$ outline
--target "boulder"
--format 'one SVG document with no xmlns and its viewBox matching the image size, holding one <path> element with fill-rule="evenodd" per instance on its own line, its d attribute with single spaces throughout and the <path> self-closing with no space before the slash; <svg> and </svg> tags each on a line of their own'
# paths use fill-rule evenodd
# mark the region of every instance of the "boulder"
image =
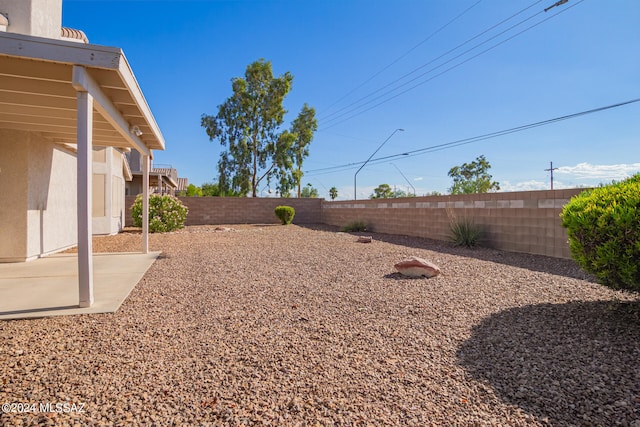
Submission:
<svg viewBox="0 0 640 427">
<path fill-rule="evenodd" d="M 359 236 L 357 240 L 357 242 L 362 243 L 371 243 L 372 241 L 372 236 Z"/>
<path fill-rule="evenodd" d="M 429 278 L 437 276 L 442 272 L 439 267 L 433 263 L 419 257 L 411 256 L 396 264 L 393 266 L 403 275 L 413 277 L 421 277 L 423 276 Z"/>
</svg>

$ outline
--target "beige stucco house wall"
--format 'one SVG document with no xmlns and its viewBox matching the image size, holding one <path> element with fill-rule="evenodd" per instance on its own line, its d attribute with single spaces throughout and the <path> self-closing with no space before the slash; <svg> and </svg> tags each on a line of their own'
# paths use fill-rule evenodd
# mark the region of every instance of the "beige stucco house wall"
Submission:
<svg viewBox="0 0 640 427">
<path fill-rule="evenodd" d="M 4 189 L 0 194 L 0 262 L 17 262 L 30 260 L 68 248 L 76 244 L 77 240 L 76 188 L 77 184 L 76 154 L 65 146 L 52 143 L 36 132 L 0 129 L 0 180 Z M 115 234 L 123 229 L 125 215 L 125 193 L 126 169 L 122 152 L 114 147 L 96 147 L 93 152 L 93 192 L 92 211 L 94 235 Z"/>
<path fill-rule="evenodd" d="M 74 189 L 77 184 L 76 175 L 76 155 L 62 146 L 51 143 L 35 132 L 0 129 L 0 181 L 3 185 L 3 190 L 0 194 L 0 261 L 7 262 L 26 261 L 76 245 L 77 231 L 76 193 Z"/>
<path fill-rule="evenodd" d="M 131 180 L 131 175 L 125 176 L 126 167 L 123 153 L 118 149 L 111 147 L 99 147 L 93 149 L 93 198 L 92 203 L 93 235 L 100 235 L 115 234 L 121 231 L 124 225 L 125 211 L 125 183 Z"/>
<path fill-rule="evenodd" d="M 62 5 L 62 0 L 0 0 L 0 12 L 8 19 L 9 23 L 6 29 L 7 32 L 57 39 L 61 39 Z"/>
</svg>

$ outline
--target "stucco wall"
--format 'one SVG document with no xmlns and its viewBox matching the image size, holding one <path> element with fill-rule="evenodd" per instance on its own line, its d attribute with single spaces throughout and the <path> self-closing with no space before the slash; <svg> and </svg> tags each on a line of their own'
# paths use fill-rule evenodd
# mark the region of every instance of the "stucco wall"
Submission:
<svg viewBox="0 0 640 427">
<path fill-rule="evenodd" d="M 62 0 L 0 0 L 0 12 L 8 16 L 9 24 L 7 28 L 7 32 L 23 34 L 56 39 L 61 39 L 62 5 Z"/>
<path fill-rule="evenodd" d="M 115 234 L 121 231 L 124 221 L 124 184 L 123 161 L 121 152 L 111 147 L 101 147 L 94 150 L 93 156 L 93 184 L 92 219 L 93 235 L 100 235 Z"/>
<path fill-rule="evenodd" d="M 75 244 L 77 240 L 76 183 L 76 156 L 47 141 L 37 133 L 11 130 L 0 130 L 0 180 L 4 189 L 0 194 L 0 262 L 24 261 L 64 249 Z"/>
<path fill-rule="evenodd" d="M 0 192 L 0 261 L 24 260 L 27 254 L 26 241 L 26 233 L 27 225 L 25 213 L 27 208 L 27 170 L 28 146 L 22 142 L 29 136 L 27 132 L 12 131 L 0 129 L 0 181 L 2 188 Z"/>
<path fill-rule="evenodd" d="M 61 250 L 77 243 L 77 172 L 75 155 L 49 142 L 35 133 L 31 133 L 29 139 L 27 218 L 27 258 L 29 259 Z"/>
</svg>

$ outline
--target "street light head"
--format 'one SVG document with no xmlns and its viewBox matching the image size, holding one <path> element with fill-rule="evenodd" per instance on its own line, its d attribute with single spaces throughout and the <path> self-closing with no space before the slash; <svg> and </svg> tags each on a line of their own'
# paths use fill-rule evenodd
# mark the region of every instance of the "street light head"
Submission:
<svg viewBox="0 0 640 427">
<path fill-rule="evenodd" d="M 400 131 L 404 131 L 406 130 L 402 128 L 400 128 L 396 130 Z"/>
</svg>

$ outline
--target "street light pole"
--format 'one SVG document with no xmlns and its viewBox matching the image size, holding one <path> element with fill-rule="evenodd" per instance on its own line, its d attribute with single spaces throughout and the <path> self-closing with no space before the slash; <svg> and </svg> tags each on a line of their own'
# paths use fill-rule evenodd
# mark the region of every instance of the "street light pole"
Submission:
<svg viewBox="0 0 640 427">
<path fill-rule="evenodd" d="M 396 132 L 400 131 L 404 131 L 404 129 L 399 128 L 395 130 L 394 130 L 388 138 L 378 147 L 362 165 L 356 172 L 354 175 L 354 200 L 357 200 L 357 193 L 356 189 L 357 187 L 357 175 L 360 171 L 373 157 Z"/>
<path fill-rule="evenodd" d="M 408 184 L 410 185 L 414 192 L 414 196 L 416 196 L 416 190 L 415 188 L 403 173 L 394 163 L 389 163 L 394 166 L 403 177 Z"/>
</svg>

